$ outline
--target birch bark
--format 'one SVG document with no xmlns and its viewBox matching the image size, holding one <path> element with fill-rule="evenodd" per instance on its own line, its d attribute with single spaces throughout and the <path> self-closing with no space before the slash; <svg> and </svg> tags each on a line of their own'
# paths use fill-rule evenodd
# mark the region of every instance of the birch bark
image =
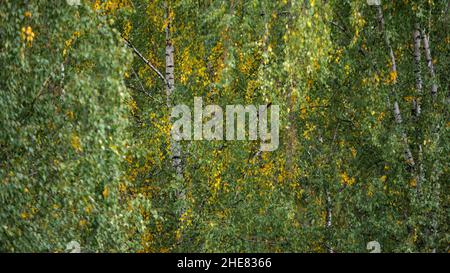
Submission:
<svg viewBox="0 0 450 273">
<path fill-rule="evenodd" d="M 420 52 L 421 44 L 421 39 L 420 28 L 418 24 L 415 25 L 415 30 L 413 31 L 414 49 L 414 70 L 416 81 L 416 91 L 417 93 L 413 100 L 413 109 L 415 117 L 417 118 L 420 116 L 421 110 L 421 105 L 420 98 L 422 95 L 423 86 L 423 82 L 421 72 L 421 68 L 420 64 L 421 60 L 421 50 Z"/>
<path fill-rule="evenodd" d="M 429 37 L 423 29 L 421 32 L 427 66 L 429 71 L 432 83 L 431 89 L 431 93 L 433 101 L 435 101 L 437 96 L 438 88 L 436 81 L 435 69 L 434 66 L 431 53 L 429 41 Z M 439 226 L 438 221 L 438 213 L 435 211 L 431 221 L 432 239 L 433 246 L 432 251 L 434 254 L 436 251 L 436 244 L 438 235 L 438 230 Z M 433 192 L 434 198 L 437 203 L 437 207 L 440 207 L 440 188 L 441 186 L 438 180 L 436 182 L 433 186 Z"/>
<path fill-rule="evenodd" d="M 436 78 L 434 65 L 432 59 L 430 47 L 429 42 L 429 38 L 427 34 L 422 29 L 422 37 L 425 53 L 426 62 L 431 76 L 432 82 L 431 93 L 434 100 L 437 97 L 438 87 L 436 83 Z"/>
<path fill-rule="evenodd" d="M 423 173 L 422 156 L 423 158 L 422 146 L 419 137 L 420 130 L 418 125 L 421 112 L 421 100 L 423 93 L 423 83 L 421 67 L 421 35 L 420 28 L 419 24 L 415 24 L 415 29 L 413 32 L 414 54 L 414 70 L 416 81 L 416 94 L 413 100 L 413 112 L 415 117 L 416 137 L 416 141 L 418 150 L 417 165 L 416 178 L 415 176 L 417 192 L 420 193 L 420 190 Z"/>
<path fill-rule="evenodd" d="M 403 121 L 400 109 L 396 92 L 393 87 L 394 99 L 394 103 L 393 112 L 396 124 L 400 127 L 401 133 L 401 137 L 404 144 L 405 149 L 404 153 L 405 159 L 409 167 L 413 170 L 415 166 L 415 161 L 412 154 L 411 150 L 409 146 L 408 139 L 406 133 L 401 129 Z M 398 74 L 395 55 L 391 45 L 387 34 L 385 30 L 385 23 L 381 3 L 376 6 L 377 10 L 378 18 L 380 29 L 384 37 L 386 48 L 388 49 L 391 62 L 391 74 L 394 75 L 394 80 L 393 84 L 396 85 L 397 83 L 397 76 Z"/>
<path fill-rule="evenodd" d="M 329 234 L 330 232 L 331 234 L 332 220 L 332 203 L 331 196 L 329 191 L 326 191 L 326 224 L 325 226 Z M 329 253 L 334 253 L 334 250 L 329 241 L 328 239 L 328 242 L 327 249 Z"/>
<path fill-rule="evenodd" d="M 175 89 L 174 82 L 174 66 L 175 68 L 174 59 L 174 47 L 171 38 L 171 19 L 169 13 L 169 8 L 166 3 L 166 21 L 167 19 L 165 30 L 166 35 L 165 60 L 165 69 L 166 91 L 166 107 L 170 110 L 172 106 L 172 97 Z M 176 141 L 174 141 L 172 136 L 171 141 L 172 164 L 176 172 L 177 177 L 182 177 L 181 149 L 180 144 Z"/>
</svg>

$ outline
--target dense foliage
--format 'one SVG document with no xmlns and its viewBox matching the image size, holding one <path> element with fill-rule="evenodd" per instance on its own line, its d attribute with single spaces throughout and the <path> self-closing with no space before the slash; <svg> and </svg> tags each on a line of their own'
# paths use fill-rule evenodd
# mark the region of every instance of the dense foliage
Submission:
<svg viewBox="0 0 450 273">
<path fill-rule="evenodd" d="M 137 0 L 75 1 L 5 1 L 0 3 L 0 92 L 0 166 L 0 251 L 62 251 L 71 239 L 80 242 L 83 251 L 208 252 L 366 252 L 367 241 L 379 241 L 383 252 L 447 252 L 449 239 L 449 184 L 448 105 L 450 100 L 448 75 L 450 42 L 448 0 L 382 1 L 381 6 L 369 5 L 368 1 L 332 0 L 253 0 L 247 1 Z M 204 104 L 280 105 L 280 148 L 271 152 L 261 151 L 259 141 L 172 141 L 170 135 L 172 106 L 179 104 L 193 105 L 194 97 L 202 97 Z"/>
</svg>

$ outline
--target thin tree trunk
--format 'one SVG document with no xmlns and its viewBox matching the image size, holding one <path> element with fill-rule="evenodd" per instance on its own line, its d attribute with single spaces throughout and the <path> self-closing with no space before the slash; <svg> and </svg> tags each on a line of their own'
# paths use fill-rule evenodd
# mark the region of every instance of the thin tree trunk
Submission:
<svg viewBox="0 0 450 273">
<path fill-rule="evenodd" d="M 431 76 L 432 82 L 431 92 L 433 99 L 435 99 L 437 95 L 438 89 L 437 82 L 436 84 L 436 79 L 435 70 L 432 58 L 431 53 L 429 42 L 429 38 L 426 33 L 422 29 L 422 38 L 424 46 L 425 54 L 427 65 L 428 68 Z"/>
<path fill-rule="evenodd" d="M 423 86 L 423 82 L 421 72 L 421 68 L 420 64 L 421 60 L 421 53 L 420 49 L 421 45 L 421 39 L 420 28 L 418 24 L 415 25 L 415 30 L 413 31 L 414 49 L 414 61 L 415 67 L 414 69 L 416 81 L 416 93 L 417 93 L 413 100 L 413 108 L 414 114 L 416 118 L 419 118 L 421 111 L 421 103 L 420 99 L 422 95 Z"/>
<path fill-rule="evenodd" d="M 397 76 L 398 74 L 395 55 L 385 30 L 385 23 L 382 9 L 382 5 L 377 5 L 378 18 L 380 29 L 384 37 L 385 43 L 388 50 L 392 65 L 391 68 L 391 72 L 394 76 L 394 85 L 398 84 L 397 83 Z M 415 161 L 412 154 L 411 150 L 409 146 L 408 139 L 406 133 L 401 129 L 401 135 L 403 143 L 404 143 L 405 149 L 404 153 L 405 159 L 409 167 L 413 170 L 415 166 Z M 393 112 L 397 126 L 401 128 L 403 123 L 401 112 L 399 107 L 397 95 L 395 89 L 393 89 L 394 97 L 394 103 Z"/>
<path fill-rule="evenodd" d="M 171 22 L 170 21 L 168 7 L 166 7 L 166 20 L 169 20 L 165 29 L 166 35 L 166 42 L 165 55 L 166 59 L 165 68 L 165 76 L 167 84 L 166 87 L 166 104 L 169 110 L 171 109 L 172 105 L 172 95 L 174 91 L 174 48 L 171 40 L 170 31 L 170 27 Z M 182 176 L 181 154 L 181 150 L 180 146 L 178 142 L 171 140 L 171 150 L 172 154 L 173 166 L 175 169 L 177 176 Z"/>
<path fill-rule="evenodd" d="M 423 176 L 423 166 L 422 162 L 423 154 L 421 142 L 419 138 L 420 128 L 419 130 L 418 125 L 421 113 L 421 100 L 423 93 L 423 83 L 421 67 L 421 37 L 420 26 L 417 24 L 415 24 L 415 29 L 413 32 L 414 54 L 414 70 L 416 81 L 416 94 L 413 100 L 413 112 L 415 117 L 416 133 L 416 142 L 418 146 L 417 166 L 416 177 L 415 176 L 416 183 L 417 193 L 421 194 L 420 193 L 421 184 Z"/>
<path fill-rule="evenodd" d="M 433 101 L 435 101 L 437 96 L 438 88 L 436 81 L 435 69 L 432 58 L 431 53 L 429 42 L 429 37 L 423 29 L 421 33 L 424 47 L 425 55 L 427 66 L 429 70 L 432 83 L 431 89 L 431 93 Z M 438 216 L 439 212 L 435 211 L 432 217 L 431 223 L 432 235 L 432 245 L 433 243 L 432 252 L 435 253 L 436 251 L 436 245 L 438 238 L 438 230 L 439 226 L 438 221 Z M 437 207 L 441 206 L 440 205 L 440 184 L 437 180 L 433 186 L 433 197 L 437 203 Z"/>
<path fill-rule="evenodd" d="M 326 231 L 326 241 L 327 239 L 326 245 L 328 253 L 334 253 L 334 250 L 332 246 L 332 227 L 333 221 L 332 223 L 333 211 L 333 205 L 330 190 L 330 188 L 325 189 L 326 205 L 325 203 L 326 211 L 326 221 L 325 225 Z M 337 147 L 337 140 L 340 123 L 338 122 L 336 127 L 334 131 L 332 143 L 331 152 L 332 156 L 329 157 L 330 161 L 332 161 L 335 154 L 335 150 Z M 328 163 L 332 166 L 332 162 Z M 322 139 L 322 137 L 319 138 Z"/>
<path fill-rule="evenodd" d="M 174 69 L 175 65 L 174 60 L 174 49 L 173 44 L 171 38 L 171 27 L 170 8 L 166 1 L 165 6 L 165 16 L 167 21 L 165 30 L 166 38 L 165 56 L 166 60 L 165 65 L 166 95 L 166 104 L 169 111 L 172 107 L 172 98 L 175 86 L 174 85 Z M 171 148 L 172 164 L 175 171 L 177 179 L 183 179 L 182 159 L 182 155 L 181 146 L 179 142 L 175 141 L 173 137 L 171 137 Z M 177 194 L 179 199 L 184 200 L 185 198 L 185 193 L 183 189 Z M 184 209 L 181 209 L 180 216 L 184 211 Z"/>
<path fill-rule="evenodd" d="M 326 194 L 326 222 L 325 226 L 328 234 L 328 237 L 331 233 L 332 223 L 332 202 L 330 194 L 330 193 L 327 189 Z M 328 239 L 327 246 L 327 251 L 330 253 L 334 253 L 334 250 L 331 244 L 329 239 Z"/>
</svg>

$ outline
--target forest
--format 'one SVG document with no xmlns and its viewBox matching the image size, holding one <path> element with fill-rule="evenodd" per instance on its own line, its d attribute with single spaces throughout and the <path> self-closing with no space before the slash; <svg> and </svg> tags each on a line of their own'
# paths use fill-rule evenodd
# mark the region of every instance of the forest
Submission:
<svg viewBox="0 0 450 273">
<path fill-rule="evenodd" d="M 68 252 L 75 244 L 81 252 L 208 253 L 249 253 L 298 252 L 341 253 L 368 252 L 375 245 L 383 252 L 450 252 L 449 138 L 450 2 L 446 0 L 66 0 L 57 1 L 0 0 L 0 252 Z M 211 128 L 207 115 L 223 111 L 223 123 L 211 135 L 205 135 L 205 127 Z M 244 124 L 230 124 L 229 105 L 246 110 L 241 116 Z M 182 133 L 174 134 L 174 130 L 183 120 Z M 267 140 L 275 145 L 267 149 Z"/>
</svg>

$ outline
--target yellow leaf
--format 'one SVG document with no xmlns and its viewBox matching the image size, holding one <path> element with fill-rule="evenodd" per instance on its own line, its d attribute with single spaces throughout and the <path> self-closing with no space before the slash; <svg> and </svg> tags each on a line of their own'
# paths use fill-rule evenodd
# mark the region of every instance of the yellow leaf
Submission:
<svg viewBox="0 0 450 273">
<path fill-rule="evenodd" d="M 109 191 L 108 187 L 105 187 L 102 193 L 102 194 L 104 198 L 108 197 L 109 193 Z"/>
<path fill-rule="evenodd" d="M 412 178 L 410 181 L 410 186 L 412 187 L 416 187 L 417 186 L 417 182 L 415 178 Z"/>
<path fill-rule="evenodd" d="M 77 151 L 79 152 L 82 151 L 81 143 L 80 139 L 77 135 L 73 134 L 72 133 L 70 143 L 72 147 L 73 148 Z"/>
<path fill-rule="evenodd" d="M 391 71 L 390 74 L 390 82 L 395 82 L 397 79 L 397 72 L 395 71 Z"/>
</svg>

